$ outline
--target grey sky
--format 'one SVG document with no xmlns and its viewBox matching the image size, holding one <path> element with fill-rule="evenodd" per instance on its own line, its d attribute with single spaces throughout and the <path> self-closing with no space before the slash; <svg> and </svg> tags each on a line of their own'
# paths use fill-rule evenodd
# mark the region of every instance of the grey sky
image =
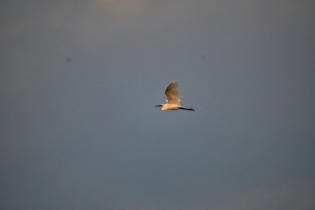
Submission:
<svg viewBox="0 0 315 210">
<path fill-rule="evenodd" d="M 297 1 L 290 0 L 260 1 L 199 1 L 177 0 L 163 1 L 143 0 L 31 1 L 5 0 L 0 2 L 0 132 L 0 209 L 16 210 L 21 209 L 37 210 L 50 209 L 173 210 L 177 209 L 252 210 L 315 210 L 315 2 L 307 0 Z M 181 99 L 184 106 L 195 108 L 196 112 L 178 111 L 163 112 L 153 106 L 165 102 L 164 90 L 174 79 L 179 82 Z"/>
</svg>

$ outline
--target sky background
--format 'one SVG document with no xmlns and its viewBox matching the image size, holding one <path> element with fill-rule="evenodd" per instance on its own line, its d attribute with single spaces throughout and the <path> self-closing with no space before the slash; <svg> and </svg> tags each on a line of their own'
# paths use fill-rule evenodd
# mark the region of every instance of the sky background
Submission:
<svg viewBox="0 0 315 210">
<path fill-rule="evenodd" d="M 0 8 L 0 210 L 106 209 L 113 210 L 245 210 L 315 210 L 315 1 L 307 0 L 241 1 L 223 0 L 170 0 L 166 1 L 144 0 L 101 0 L 77 1 L 1 0 Z M 178 80 L 182 106 L 193 107 L 196 111 L 163 111 L 153 106 L 165 102 L 164 90 L 174 80 Z"/>
</svg>

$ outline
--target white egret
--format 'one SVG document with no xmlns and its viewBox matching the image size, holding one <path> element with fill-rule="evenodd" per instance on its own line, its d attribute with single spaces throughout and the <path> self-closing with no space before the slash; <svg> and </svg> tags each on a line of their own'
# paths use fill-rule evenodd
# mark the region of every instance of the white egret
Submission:
<svg viewBox="0 0 315 210">
<path fill-rule="evenodd" d="M 170 110 L 176 110 L 180 109 L 192 111 L 196 111 L 191 107 L 192 108 L 186 108 L 181 106 L 180 103 L 179 95 L 178 90 L 179 86 L 177 81 L 173 81 L 166 89 L 165 92 L 166 98 L 167 96 L 166 104 L 156 105 L 156 107 L 161 107 L 161 110 L 165 111 Z"/>
</svg>

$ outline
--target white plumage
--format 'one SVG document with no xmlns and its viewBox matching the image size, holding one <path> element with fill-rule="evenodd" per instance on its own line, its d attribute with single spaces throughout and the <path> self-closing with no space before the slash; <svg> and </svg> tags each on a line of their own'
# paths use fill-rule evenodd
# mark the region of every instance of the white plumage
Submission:
<svg viewBox="0 0 315 210">
<path fill-rule="evenodd" d="M 178 91 L 179 88 L 178 83 L 177 81 L 173 81 L 166 89 L 165 92 L 166 98 L 167 96 L 166 104 L 155 105 L 157 106 L 155 107 L 162 107 L 160 108 L 164 111 L 171 110 L 176 110 L 180 109 L 192 111 L 196 111 L 191 107 L 192 108 L 186 108 L 181 106 L 180 103 L 180 97 Z"/>
</svg>

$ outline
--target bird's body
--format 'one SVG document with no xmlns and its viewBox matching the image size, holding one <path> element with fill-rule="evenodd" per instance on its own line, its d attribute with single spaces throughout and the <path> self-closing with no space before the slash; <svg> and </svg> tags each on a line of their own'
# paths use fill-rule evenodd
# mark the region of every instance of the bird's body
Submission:
<svg viewBox="0 0 315 210">
<path fill-rule="evenodd" d="M 155 105 L 157 106 L 155 107 L 161 107 L 161 110 L 165 111 L 170 110 L 176 110 L 180 109 L 192 111 L 196 111 L 191 107 L 192 108 L 186 108 L 181 106 L 178 91 L 178 83 L 177 81 L 173 81 L 166 89 L 165 92 L 166 98 L 167 96 L 166 104 Z"/>
</svg>

